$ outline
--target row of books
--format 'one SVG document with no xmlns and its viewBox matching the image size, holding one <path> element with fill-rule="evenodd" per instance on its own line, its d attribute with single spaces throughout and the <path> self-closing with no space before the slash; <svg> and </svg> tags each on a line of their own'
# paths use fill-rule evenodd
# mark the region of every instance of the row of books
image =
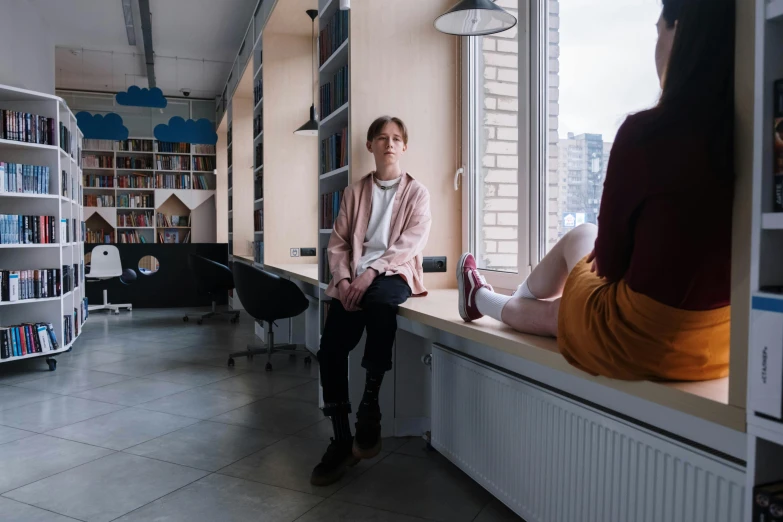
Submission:
<svg viewBox="0 0 783 522">
<path fill-rule="evenodd" d="M 190 239 L 191 231 L 189 230 L 185 233 L 184 238 L 180 242 L 180 235 L 179 230 L 172 229 L 168 229 L 158 233 L 158 243 L 176 244 L 179 243 L 188 243 Z"/>
<path fill-rule="evenodd" d="M 31 269 L 29 270 L 0 270 L 0 302 L 14 302 L 22 300 L 54 297 L 62 295 L 63 289 L 60 269 Z"/>
<path fill-rule="evenodd" d="M 188 174 L 157 174 L 155 177 L 155 184 L 156 188 L 179 189 L 191 189 L 191 176 Z"/>
<path fill-rule="evenodd" d="M 152 157 L 148 156 L 117 156 L 116 163 L 118 169 L 128 169 L 153 170 L 153 164 Z"/>
<path fill-rule="evenodd" d="M 206 176 L 202 175 L 194 175 L 194 189 L 201 190 L 211 190 Z"/>
<path fill-rule="evenodd" d="M 187 227 L 191 226 L 191 213 L 186 216 L 168 216 L 159 212 L 156 217 L 157 227 Z"/>
<path fill-rule="evenodd" d="M 324 29 L 320 31 L 319 44 L 319 54 L 320 64 L 323 65 L 340 46 L 347 40 L 349 33 L 349 11 L 337 10 Z"/>
<path fill-rule="evenodd" d="M 156 156 L 156 170 L 181 170 L 186 171 L 190 170 L 190 160 L 189 156 Z"/>
<path fill-rule="evenodd" d="M 107 230 L 101 229 L 97 230 L 87 229 L 86 234 L 85 242 L 92 244 L 108 244 L 115 243 L 114 236 L 115 232 L 112 230 Z"/>
<path fill-rule="evenodd" d="M 254 210 L 254 232 L 263 232 L 264 228 L 264 216 L 263 209 Z"/>
<path fill-rule="evenodd" d="M 154 198 L 152 194 L 119 194 L 117 197 L 117 208 L 154 208 Z"/>
<path fill-rule="evenodd" d="M 259 77 L 255 80 L 254 87 L 254 105 L 258 104 L 263 96 L 263 82 L 261 77 Z"/>
<path fill-rule="evenodd" d="M 53 325 L 50 323 L 26 323 L 24 324 L 5 327 L 0 327 L 0 359 L 8 359 L 14 357 L 20 357 L 36 353 L 55 351 L 59 349 L 59 347 Z"/>
<path fill-rule="evenodd" d="M 77 241 L 79 234 L 79 221 L 74 218 L 61 218 L 60 239 L 60 243 L 68 243 Z"/>
<path fill-rule="evenodd" d="M 127 188 L 150 189 L 155 188 L 155 180 L 151 175 L 135 174 L 130 174 L 128 175 L 119 175 L 117 178 L 117 184 L 118 188 Z"/>
<path fill-rule="evenodd" d="M 83 183 L 84 187 L 93 188 L 115 188 L 114 179 L 115 179 L 113 175 L 103 175 L 85 174 L 84 176 Z"/>
<path fill-rule="evenodd" d="M 0 134 L 0 138 L 9 140 L 49 145 L 55 145 L 56 136 L 54 127 L 55 119 L 28 113 L 10 110 L 0 109 L 0 119 L 2 119 L 2 128 Z"/>
<path fill-rule="evenodd" d="M 127 140 L 123 140 L 118 142 L 117 150 L 121 151 L 138 152 L 153 152 L 153 140 L 137 139 L 129 139 Z"/>
<path fill-rule="evenodd" d="M 89 207 L 115 207 L 115 199 L 114 195 L 91 195 L 89 194 L 84 196 L 83 201 L 83 205 Z"/>
<path fill-rule="evenodd" d="M 117 216 L 117 227 L 154 227 L 153 215 L 152 211 L 146 211 L 148 212 L 138 213 L 134 212 L 119 214 Z"/>
<path fill-rule="evenodd" d="M 62 171 L 61 176 L 61 195 L 63 196 L 77 201 L 81 199 L 82 191 L 78 183 L 76 176 L 70 176 L 66 171 Z"/>
<path fill-rule="evenodd" d="M 115 142 L 111 140 L 95 139 L 83 139 L 83 148 L 86 150 L 98 150 L 113 151 Z"/>
<path fill-rule="evenodd" d="M 321 172 L 322 174 L 348 165 L 348 135 L 347 128 L 343 128 L 341 131 L 321 141 Z"/>
<path fill-rule="evenodd" d="M 257 167 L 263 165 L 263 154 L 264 150 L 263 141 L 262 141 L 256 145 L 255 152 L 255 164 Z"/>
<path fill-rule="evenodd" d="M 204 156 L 194 156 L 193 159 L 193 170 L 198 171 L 213 171 L 216 167 L 216 161 L 214 157 Z"/>
<path fill-rule="evenodd" d="M 263 170 L 262 170 L 254 176 L 254 201 L 260 199 L 264 198 L 263 177 Z"/>
<path fill-rule="evenodd" d="M 69 154 L 73 156 L 74 150 L 76 145 L 71 132 L 63 123 L 59 123 L 59 138 L 60 148 Z"/>
<path fill-rule="evenodd" d="M 264 241 L 253 241 L 254 261 L 257 263 L 263 263 L 264 255 Z"/>
<path fill-rule="evenodd" d="M 56 217 L 52 216 L 40 216 L 12 215 L 0 214 L 0 244 L 46 244 L 57 243 L 57 235 L 55 230 L 56 222 Z"/>
<path fill-rule="evenodd" d="M 774 212 L 783 212 L 783 78 L 774 82 L 774 111 L 773 118 L 774 116 L 773 177 L 773 208 Z"/>
<path fill-rule="evenodd" d="M 130 244 L 147 243 L 146 238 L 141 234 L 137 231 L 119 231 L 117 235 L 118 237 L 118 242 L 122 244 Z"/>
<path fill-rule="evenodd" d="M 171 142 L 155 141 L 155 152 L 178 153 L 190 153 L 190 143 L 175 143 Z"/>
<path fill-rule="evenodd" d="M 346 66 L 336 71 L 329 82 L 320 87 L 321 119 L 325 118 L 345 104 L 348 100 L 348 67 Z"/>
<path fill-rule="evenodd" d="M 332 274 L 330 270 L 327 252 L 327 248 L 322 248 L 322 255 L 321 259 L 323 260 L 321 270 L 322 268 L 321 277 L 321 282 L 327 283 L 331 282 L 332 278 Z"/>
<path fill-rule="evenodd" d="M 0 162 L 0 192 L 43 194 L 49 194 L 50 172 L 50 168 L 46 166 L 31 165 L 16 163 Z"/>
<path fill-rule="evenodd" d="M 261 113 L 257 114 L 254 119 L 253 130 L 253 134 L 254 138 L 258 136 L 262 131 L 263 129 L 263 110 Z"/>
<path fill-rule="evenodd" d="M 63 331 L 64 341 L 66 345 L 70 344 L 79 334 L 80 322 L 78 319 L 79 315 L 78 309 L 74 307 L 72 315 L 65 315 L 64 318 Z"/>
<path fill-rule="evenodd" d="M 113 156 L 109 155 L 89 154 L 83 156 L 82 160 L 82 164 L 83 168 L 114 168 Z"/>
<path fill-rule="evenodd" d="M 207 144 L 193 144 L 193 154 L 201 154 L 216 155 L 216 146 Z"/>
<path fill-rule="evenodd" d="M 321 229 L 328 229 L 332 228 L 335 220 L 339 212 L 342 196 L 342 192 L 338 191 L 329 193 L 321 195 Z"/>
</svg>

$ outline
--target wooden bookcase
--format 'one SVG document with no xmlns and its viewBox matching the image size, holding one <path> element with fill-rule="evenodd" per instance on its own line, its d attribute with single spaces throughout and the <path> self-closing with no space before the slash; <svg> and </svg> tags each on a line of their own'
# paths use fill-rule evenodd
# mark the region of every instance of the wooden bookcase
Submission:
<svg viewBox="0 0 783 522">
<path fill-rule="evenodd" d="M 59 347 L 57 350 L 0 359 L 0 364 L 35 357 L 47 357 L 50 369 L 54 370 L 57 365 L 53 355 L 69 350 L 80 333 L 87 315 L 84 304 L 85 291 L 82 225 L 80 150 L 82 146 L 82 135 L 77 126 L 75 117 L 61 98 L 51 95 L 0 85 L 0 109 L 24 112 L 55 119 L 55 134 L 63 126 L 71 133 L 70 153 L 64 150 L 66 144 L 60 142 L 60 137 L 56 134 L 54 146 L 0 139 L 0 161 L 49 167 L 50 176 L 48 193 L 40 194 L 0 192 L 0 207 L 3 214 L 55 216 L 57 224 L 56 231 L 61 234 L 62 220 L 68 220 L 68 226 L 71 230 L 68 243 L 26 244 L 0 244 L 0 266 L 6 270 L 61 269 L 65 265 L 78 265 L 78 274 L 73 289 L 55 297 L 0 302 L 0 326 L 18 325 L 24 323 L 49 323 L 53 325 Z M 73 338 L 66 342 L 64 334 L 65 316 L 72 318 Z M 72 231 L 74 219 L 77 225 L 75 238 Z M 62 191 L 65 184 L 68 192 Z"/>
</svg>

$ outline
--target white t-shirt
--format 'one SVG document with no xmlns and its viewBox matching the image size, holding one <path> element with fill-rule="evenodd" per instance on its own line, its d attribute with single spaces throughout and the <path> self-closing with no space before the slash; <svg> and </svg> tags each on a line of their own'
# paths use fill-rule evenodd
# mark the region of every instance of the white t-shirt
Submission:
<svg viewBox="0 0 783 522">
<path fill-rule="evenodd" d="M 371 213 L 363 245 L 363 251 L 356 270 L 356 278 L 367 270 L 371 264 L 383 255 L 389 247 L 391 220 L 393 205 L 401 177 L 392 180 L 382 181 L 374 178 Z M 378 184 L 387 187 L 393 187 L 386 190 L 381 189 Z"/>
</svg>

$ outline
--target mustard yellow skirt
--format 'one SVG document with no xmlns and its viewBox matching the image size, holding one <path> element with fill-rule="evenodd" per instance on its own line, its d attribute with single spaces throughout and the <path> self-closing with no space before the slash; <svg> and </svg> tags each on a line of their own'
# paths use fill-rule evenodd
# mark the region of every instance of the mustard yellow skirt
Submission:
<svg viewBox="0 0 783 522">
<path fill-rule="evenodd" d="M 665 305 L 630 289 L 624 281 L 609 283 L 590 272 L 590 265 L 584 258 L 569 274 L 560 305 L 558 324 L 558 343 L 560 351 L 571 364 L 591 374 L 626 380 L 680 380 L 691 381 L 717 379 L 728 375 L 729 361 L 730 306 L 708 311 L 682 310 Z"/>
</svg>

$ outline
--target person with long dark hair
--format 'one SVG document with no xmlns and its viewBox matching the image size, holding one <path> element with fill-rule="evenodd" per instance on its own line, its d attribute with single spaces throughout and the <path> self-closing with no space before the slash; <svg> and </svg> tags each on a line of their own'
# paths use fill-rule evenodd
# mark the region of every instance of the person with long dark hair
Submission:
<svg viewBox="0 0 783 522">
<path fill-rule="evenodd" d="M 655 58 L 663 94 L 654 108 L 629 116 L 619 130 L 610 157 L 597 226 L 585 224 L 564 235 L 511 297 L 495 293 L 480 274 L 472 254 L 463 254 L 458 267 L 459 312 L 466 322 L 488 315 L 521 332 L 557 337 L 560 351 L 570 363 L 588 373 L 621 379 L 705 380 L 727 376 L 729 359 L 731 239 L 734 169 L 733 158 L 735 1 L 731 0 L 663 0 Z"/>
</svg>

